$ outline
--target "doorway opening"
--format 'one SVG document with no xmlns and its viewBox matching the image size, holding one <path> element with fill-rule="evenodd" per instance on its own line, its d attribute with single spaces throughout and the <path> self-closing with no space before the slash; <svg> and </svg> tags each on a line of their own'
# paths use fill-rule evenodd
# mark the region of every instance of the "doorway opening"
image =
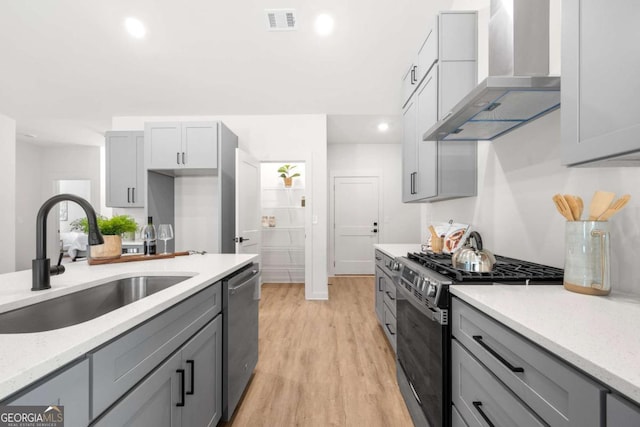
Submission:
<svg viewBox="0 0 640 427">
<path fill-rule="evenodd" d="M 305 255 L 307 219 L 307 206 L 305 185 L 306 179 L 305 162 L 261 162 L 261 181 L 262 279 L 263 283 L 305 283 Z M 291 182 L 286 182 L 283 176 L 292 178 Z"/>
<path fill-rule="evenodd" d="M 70 262 L 80 258 L 86 258 L 87 254 L 88 236 L 81 231 L 74 229 L 73 222 L 86 216 L 84 210 L 77 204 L 73 202 L 63 201 L 58 204 L 57 210 L 59 238 L 54 241 L 59 241 L 61 258 L 62 263 Z M 89 201 L 91 200 L 91 180 L 58 180 L 55 182 L 56 188 L 56 194 L 72 194 Z M 52 263 L 59 260 L 52 255 Z"/>
</svg>

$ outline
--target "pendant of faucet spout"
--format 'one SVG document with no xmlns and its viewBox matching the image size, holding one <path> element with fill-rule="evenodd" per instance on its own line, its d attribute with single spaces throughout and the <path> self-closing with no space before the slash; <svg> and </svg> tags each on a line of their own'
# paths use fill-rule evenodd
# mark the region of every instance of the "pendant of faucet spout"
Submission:
<svg viewBox="0 0 640 427">
<path fill-rule="evenodd" d="M 103 244 L 104 240 L 98 228 L 95 210 L 87 200 L 72 194 L 61 194 L 52 197 L 43 203 L 37 214 L 36 225 L 36 259 L 32 260 L 33 277 L 32 290 L 41 290 L 50 288 L 50 275 L 63 273 L 65 269 L 61 266 L 52 272 L 50 266 L 50 262 L 46 255 L 46 223 L 49 212 L 59 201 L 72 201 L 80 205 L 85 212 L 88 220 L 88 242 L 91 246 Z"/>
</svg>

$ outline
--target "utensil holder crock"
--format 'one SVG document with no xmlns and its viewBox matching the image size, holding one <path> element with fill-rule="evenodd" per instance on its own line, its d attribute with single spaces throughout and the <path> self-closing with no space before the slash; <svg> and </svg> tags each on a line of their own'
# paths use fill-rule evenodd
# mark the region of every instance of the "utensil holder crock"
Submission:
<svg viewBox="0 0 640 427">
<path fill-rule="evenodd" d="M 565 246 L 564 287 L 570 291 L 592 295 L 608 295 L 611 289 L 610 276 L 610 238 L 609 223 L 605 221 L 567 221 L 565 231 Z"/>
</svg>

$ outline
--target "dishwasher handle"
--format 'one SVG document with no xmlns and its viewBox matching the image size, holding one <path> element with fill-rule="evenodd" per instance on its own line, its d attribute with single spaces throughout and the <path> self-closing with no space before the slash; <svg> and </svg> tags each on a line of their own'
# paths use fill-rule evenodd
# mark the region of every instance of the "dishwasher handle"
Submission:
<svg viewBox="0 0 640 427">
<path fill-rule="evenodd" d="M 237 290 L 245 285 L 249 283 L 256 277 L 260 274 L 259 265 L 254 263 L 249 265 L 243 270 L 234 276 L 228 279 L 228 287 L 229 291 L 233 291 Z"/>
</svg>

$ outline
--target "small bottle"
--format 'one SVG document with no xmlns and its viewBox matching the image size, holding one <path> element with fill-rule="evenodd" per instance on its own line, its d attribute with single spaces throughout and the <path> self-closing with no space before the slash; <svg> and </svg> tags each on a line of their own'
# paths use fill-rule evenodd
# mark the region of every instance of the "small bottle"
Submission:
<svg viewBox="0 0 640 427">
<path fill-rule="evenodd" d="M 148 218 L 148 222 L 143 231 L 144 245 L 144 255 L 156 255 L 156 250 L 157 236 L 155 227 L 153 224 L 151 215 Z"/>
</svg>

